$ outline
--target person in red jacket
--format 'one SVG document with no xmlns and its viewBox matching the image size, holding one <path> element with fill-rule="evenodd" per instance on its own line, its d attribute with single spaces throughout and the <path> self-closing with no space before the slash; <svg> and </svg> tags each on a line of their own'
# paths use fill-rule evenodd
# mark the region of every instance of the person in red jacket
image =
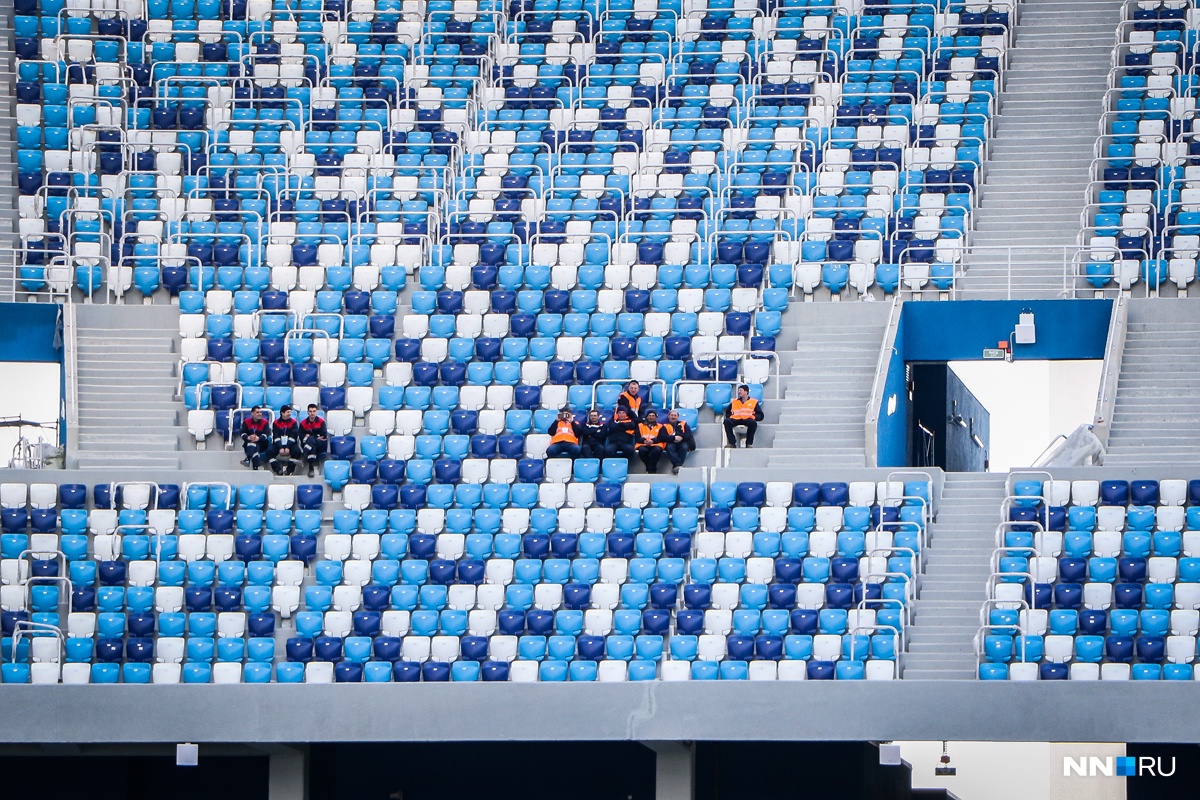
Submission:
<svg viewBox="0 0 1200 800">
<path fill-rule="evenodd" d="M 294 475 L 301 452 L 300 445 L 300 427 L 298 422 L 292 418 L 292 408 L 289 404 L 281 407 L 279 417 L 272 426 L 272 455 L 270 463 L 273 472 L 277 475 Z"/>
<path fill-rule="evenodd" d="M 245 457 L 241 463 L 255 470 L 260 469 L 266 461 L 271 452 L 270 425 L 264 417 L 260 406 L 253 406 L 250 416 L 243 419 L 240 432 Z"/>
<path fill-rule="evenodd" d="M 327 451 L 328 443 L 328 433 L 325 420 L 318 414 L 318 406 L 310 403 L 307 408 L 307 417 L 299 422 L 301 451 L 308 465 L 308 477 L 314 477 L 316 469 Z"/>
</svg>

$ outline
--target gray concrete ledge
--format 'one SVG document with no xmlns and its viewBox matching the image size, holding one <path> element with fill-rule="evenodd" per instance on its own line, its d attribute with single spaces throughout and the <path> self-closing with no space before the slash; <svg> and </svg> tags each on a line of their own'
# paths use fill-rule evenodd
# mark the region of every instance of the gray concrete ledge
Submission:
<svg viewBox="0 0 1200 800">
<path fill-rule="evenodd" d="M 620 740 L 631 741 L 747 740 L 836 741 L 907 740 L 1199 742 L 1200 684 L 1193 682 L 1052 682 L 901 681 L 795 683 L 449 684 L 78 686 L 4 686 L 0 691 L 5 724 L 0 727 L 0 744 L 203 742 L 476 741 Z"/>
</svg>

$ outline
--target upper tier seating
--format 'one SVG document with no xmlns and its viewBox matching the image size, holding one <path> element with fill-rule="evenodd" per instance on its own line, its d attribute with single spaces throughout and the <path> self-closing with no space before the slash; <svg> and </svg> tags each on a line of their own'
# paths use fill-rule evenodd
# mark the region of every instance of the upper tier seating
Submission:
<svg viewBox="0 0 1200 800">
<path fill-rule="evenodd" d="M 1081 244 L 1089 250 L 1081 268 L 1088 283 L 1098 289 L 1116 287 L 1126 291 L 1141 283 L 1150 294 L 1169 281 L 1184 293 L 1197 276 L 1197 256 L 1200 251 L 1200 206 L 1197 202 L 1200 178 L 1195 159 L 1200 153 L 1200 143 L 1195 134 L 1197 84 L 1194 77 L 1195 51 L 1200 33 L 1200 15 L 1190 4 L 1165 0 L 1143 0 L 1123 6 L 1125 17 L 1119 29 L 1102 122 Z"/>
<path fill-rule="evenodd" d="M 1014 473 L 1009 497 L 1004 506 L 1006 522 L 999 527 L 987 601 L 981 612 L 981 633 L 976 643 L 981 680 L 1046 680 L 1191 680 L 1200 675 L 1195 669 L 1200 611 L 1200 480 L 1041 480 L 1039 476 Z"/>
<path fill-rule="evenodd" d="M 0 485 L 0 678 L 5 682 L 196 682 L 482 680 L 892 679 L 896 678 L 923 553 L 930 487 L 926 483 L 586 483 L 434 485 L 387 496 L 372 490 L 327 502 L 321 485 L 144 484 Z"/>
<path fill-rule="evenodd" d="M 419 267 L 423 285 L 454 291 L 523 285 L 537 291 L 528 269 L 560 267 L 554 290 L 609 288 L 661 288 L 789 288 L 809 295 L 821 284 L 833 293 L 950 287 L 958 264 L 1008 42 L 1009 5 L 831 0 L 751 3 L 687 0 L 526 3 L 495 0 L 306 0 L 296 5 L 266 0 L 129 0 L 119 12 L 66 6 L 59 0 L 22 0 L 17 11 L 19 182 L 26 289 L 148 294 L 189 290 L 239 292 L 241 313 L 290 307 L 301 329 L 316 292 L 399 291 Z"/>
</svg>

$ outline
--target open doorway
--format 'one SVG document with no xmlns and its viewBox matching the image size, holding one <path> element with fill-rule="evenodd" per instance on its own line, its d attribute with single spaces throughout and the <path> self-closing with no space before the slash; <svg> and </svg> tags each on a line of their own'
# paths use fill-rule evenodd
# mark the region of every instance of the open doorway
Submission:
<svg viewBox="0 0 1200 800">
<path fill-rule="evenodd" d="M 948 364 L 950 370 L 973 396 L 990 412 L 990 434 L 987 470 L 997 472 L 1031 466 L 1059 436 L 1067 436 L 1079 426 L 1093 421 L 1103 361 L 1090 359 L 1086 360 L 1023 361 L 953 361 Z"/>
<path fill-rule="evenodd" d="M 13 390 L 0 392 L 0 467 L 8 466 L 13 458 L 18 456 L 17 446 L 23 439 L 32 445 L 42 440 L 53 448 L 59 444 L 60 392 L 60 364 L 45 362 L 15 362 L 0 362 L 0 386 L 9 387 Z"/>
<path fill-rule="evenodd" d="M 960 361 L 908 364 L 907 372 L 910 411 L 909 464 L 916 467 L 935 466 L 949 472 L 1000 472 L 1032 466 L 1049 447 L 1081 425 L 1092 423 L 1103 362 L 1099 360 L 1043 360 L 1007 362 L 1006 361 Z"/>
</svg>

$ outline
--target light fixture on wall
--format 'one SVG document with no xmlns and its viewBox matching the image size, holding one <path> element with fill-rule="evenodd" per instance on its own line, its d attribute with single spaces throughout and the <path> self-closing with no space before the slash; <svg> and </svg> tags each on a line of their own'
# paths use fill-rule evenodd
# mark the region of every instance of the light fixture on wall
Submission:
<svg viewBox="0 0 1200 800">
<path fill-rule="evenodd" d="M 1008 347 L 1004 357 L 1006 361 L 1011 362 L 1014 357 L 1014 349 L 1017 344 L 1031 345 L 1036 344 L 1036 327 L 1034 314 L 1031 309 L 1026 308 L 1020 312 L 1016 326 L 1008 338 Z"/>
<path fill-rule="evenodd" d="M 953 425 L 963 428 L 967 428 L 968 424 L 966 419 L 962 415 L 958 413 L 957 406 L 957 401 L 952 401 L 951 413 L 948 419 L 948 422 Z"/>
<path fill-rule="evenodd" d="M 1033 312 L 1028 308 L 1023 310 L 1019 315 L 1019 319 L 1014 331 L 1015 344 L 1036 344 L 1036 331 L 1035 320 Z"/>
</svg>

